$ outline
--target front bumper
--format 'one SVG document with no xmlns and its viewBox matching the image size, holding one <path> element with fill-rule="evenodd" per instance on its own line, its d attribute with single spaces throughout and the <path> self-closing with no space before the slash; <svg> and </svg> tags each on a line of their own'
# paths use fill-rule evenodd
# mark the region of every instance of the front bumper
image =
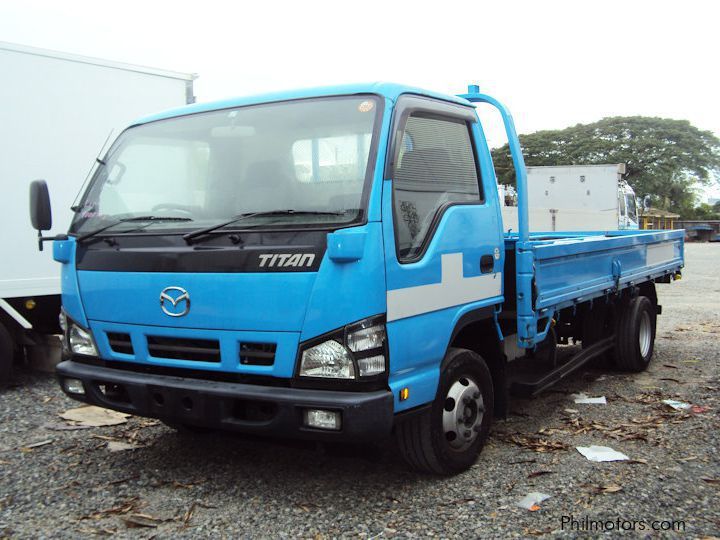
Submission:
<svg viewBox="0 0 720 540">
<path fill-rule="evenodd" d="M 65 392 L 71 398 L 103 407 L 141 416 L 158 418 L 174 422 L 251 433 L 318 440 L 363 441 L 382 439 L 390 434 L 393 422 L 393 396 L 389 390 L 366 392 L 346 392 L 282 387 L 206 380 L 173 376 L 142 373 L 84 364 L 68 359 L 57 366 L 58 377 L 80 379 L 85 387 L 85 395 Z M 303 410 L 308 408 L 325 409 L 342 412 L 342 426 L 340 430 L 332 431 L 304 427 Z"/>
</svg>

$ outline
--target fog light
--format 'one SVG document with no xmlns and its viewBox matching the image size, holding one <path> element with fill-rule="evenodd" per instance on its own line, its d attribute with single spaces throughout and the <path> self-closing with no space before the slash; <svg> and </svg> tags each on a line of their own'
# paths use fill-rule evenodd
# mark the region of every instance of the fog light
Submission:
<svg viewBox="0 0 720 540">
<path fill-rule="evenodd" d="M 72 378 L 67 378 L 63 380 L 63 385 L 66 392 L 73 394 L 85 395 L 85 389 L 83 384 L 81 380 Z"/>
<path fill-rule="evenodd" d="M 306 409 L 304 412 L 304 422 L 306 426 L 319 429 L 332 430 L 341 430 L 341 412 L 316 409 Z"/>
</svg>

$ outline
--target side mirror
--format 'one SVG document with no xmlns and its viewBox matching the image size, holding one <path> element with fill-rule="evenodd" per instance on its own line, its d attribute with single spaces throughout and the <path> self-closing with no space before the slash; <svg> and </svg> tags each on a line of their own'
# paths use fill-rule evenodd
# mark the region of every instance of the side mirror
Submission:
<svg viewBox="0 0 720 540">
<path fill-rule="evenodd" d="M 651 203 L 652 199 L 650 195 L 645 195 L 642 200 L 642 207 L 644 212 L 646 212 L 651 207 Z"/>
<path fill-rule="evenodd" d="M 43 252 L 43 242 L 51 240 L 60 240 L 67 239 L 67 235 L 61 235 L 50 237 L 43 237 L 41 231 L 50 230 L 52 226 L 51 204 L 47 184 L 44 180 L 36 180 L 30 183 L 30 216 L 32 225 L 38 232 L 38 249 Z"/>
<path fill-rule="evenodd" d="M 35 180 L 30 185 L 30 217 L 34 229 L 41 231 L 50 230 L 52 226 L 51 204 L 47 184 L 44 180 Z"/>
</svg>

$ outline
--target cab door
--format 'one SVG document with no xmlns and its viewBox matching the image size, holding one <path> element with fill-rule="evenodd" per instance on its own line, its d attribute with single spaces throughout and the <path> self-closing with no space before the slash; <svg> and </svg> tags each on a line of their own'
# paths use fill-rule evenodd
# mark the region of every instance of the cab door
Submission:
<svg viewBox="0 0 720 540">
<path fill-rule="evenodd" d="M 462 317 L 488 318 L 493 316 L 493 308 L 502 301 L 503 237 L 496 185 L 493 173 L 481 174 L 478 146 L 485 152 L 486 164 L 490 162 L 474 108 L 417 96 L 405 95 L 399 99 L 394 112 L 391 145 L 387 159 L 383 196 L 383 228 L 387 290 L 387 326 L 390 357 L 390 385 L 396 397 L 396 411 L 431 401 L 435 396 L 441 363 L 445 355 L 453 330 Z M 398 391 L 409 387 L 409 397 L 399 403 Z"/>
</svg>

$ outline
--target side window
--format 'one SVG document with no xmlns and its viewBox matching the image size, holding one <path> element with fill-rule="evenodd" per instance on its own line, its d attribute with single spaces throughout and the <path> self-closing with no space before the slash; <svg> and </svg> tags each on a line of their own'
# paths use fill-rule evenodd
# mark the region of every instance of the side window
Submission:
<svg viewBox="0 0 720 540">
<path fill-rule="evenodd" d="M 396 242 L 400 261 L 411 260 L 419 254 L 430 232 L 431 225 L 436 214 L 449 204 L 481 202 L 483 198 L 480 187 L 479 177 L 468 123 L 463 120 L 419 113 L 413 113 L 407 120 L 402 136 L 393 184 L 394 196 L 394 217 L 396 225 Z"/>
<path fill-rule="evenodd" d="M 633 222 L 637 223 L 638 219 L 637 218 L 637 205 L 635 197 L 631 194 L 627 194 L 627 199 L 626 203 L 628 216 Z"/>
</svg>

